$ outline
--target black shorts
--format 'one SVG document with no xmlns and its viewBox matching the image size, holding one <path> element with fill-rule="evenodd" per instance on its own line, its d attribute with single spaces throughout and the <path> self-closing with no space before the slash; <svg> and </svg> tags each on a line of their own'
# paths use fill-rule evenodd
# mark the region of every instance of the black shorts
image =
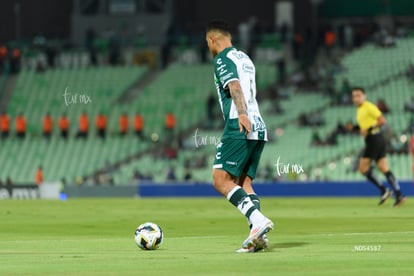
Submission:
<svg viewBox="0 0 414 276">
<path fill-rule="evenodd" d="M 365 148 L 363 152 L 362 158 L 369 158 L 373 160 L 377 161 L 386 156 L 386 142 L 385 138 L 382 133 L 376 133 L 378 134 L 371 135 L 371 134 L 366 136 L 365 139 Z"/>
</svg>

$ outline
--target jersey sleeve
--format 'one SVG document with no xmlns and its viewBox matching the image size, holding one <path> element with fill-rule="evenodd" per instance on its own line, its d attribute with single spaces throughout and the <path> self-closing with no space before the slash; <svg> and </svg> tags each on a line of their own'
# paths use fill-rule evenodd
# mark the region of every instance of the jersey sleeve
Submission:
<svg viewBox="0 0 414 276">
<path fill-rule="evenodd" d="M 236 65 L 231 59 L 226 57 L 218 58 L 215 64 L 215 73 L 218 79 L 222 85 L 224 89 L 226 89 L 229 82 L 233 80 L 238 80 L 239 78 Z"/>
<path fill-rule="evenodd" d="M 368 107 L 368 111 L 370 115 L 373 118 L 377 120 L 382 114 L 382 113 L 377 106 L 371 103 Z"/>
</svg>

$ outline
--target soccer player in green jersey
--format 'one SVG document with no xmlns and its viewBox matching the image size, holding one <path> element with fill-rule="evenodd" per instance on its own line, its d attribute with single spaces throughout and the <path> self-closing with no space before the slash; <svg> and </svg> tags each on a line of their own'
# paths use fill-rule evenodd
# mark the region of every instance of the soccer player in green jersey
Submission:
<svg viewBox="0 0 414 276">
<path fill-rule="evenodd" d="M 273 222 L 260 212 L 260 201 L 252 186 L 252 181 L 255 177 L 258 165 L 267 137 L 267 132 L 265 124 L 261 116 L 256 98 L 255 66 L 249 57 L 243 52 L 236 49 L 232 44 L 232 38 L 229 26 L 226 22 L 219 20 L 214 20 L 207 25 L 206 40 L 209 49 L 214 59 L 214 78 L 225 123 L 224 131 L 220 142 L 217 147 L 213 169 L 213 183 L 216 190 L 227 198 L 248 220 L 250 228 L 250 233 L 247 239 L 242 243 L 242 248 L 236 252 L 254 252 L 268 248 L 266 233 L 273 229 Z"/>
</svg>

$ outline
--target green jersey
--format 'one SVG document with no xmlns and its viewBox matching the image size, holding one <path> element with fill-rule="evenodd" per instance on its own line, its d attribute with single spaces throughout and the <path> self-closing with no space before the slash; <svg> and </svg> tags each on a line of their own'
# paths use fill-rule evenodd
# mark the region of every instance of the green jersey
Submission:
<svg viewBox="0 0 414 276">
<path fill-rule="evenodd" d="M 240 51 L 233 47 L 230 47 L 225 49 L 216 56 L 214 60 L 215 72 L 214 77 L 219 99 L 220 106 L 222 111 L 225 122 L 224 132 L 222 139 L 228 138 L 237 139 L 262 140 L 267 141 L 267 133 L 265 124 L 261 116 L 256 98 L 256 92 L 255 67 L 252 61 L 244 52 Z M 238 113 L 229 91 L 228 84 L 233 80 L 238 80 L 242 89 L 246 103 L 247 111 L 248 116 L 252 124 L 251 131 L 248 135 L 240 131 L 238 123 Z"/>
</svg>

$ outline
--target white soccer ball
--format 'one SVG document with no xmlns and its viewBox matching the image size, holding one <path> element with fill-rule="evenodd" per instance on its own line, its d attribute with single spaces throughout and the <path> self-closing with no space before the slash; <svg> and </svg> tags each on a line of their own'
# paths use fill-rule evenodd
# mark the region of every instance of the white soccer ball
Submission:
<svg viewBox="0 0 414 276">
<path fill-rule="evenodd" d="M 162 229 L 156 224 L 151 222 L 147 222 L 138 226 L 135 232 L 135 241 L 138 247 L 144 250 L 154 250 L 158 248 L 161 244 L 163 240 L 164 236 Z"/>
</svg>

